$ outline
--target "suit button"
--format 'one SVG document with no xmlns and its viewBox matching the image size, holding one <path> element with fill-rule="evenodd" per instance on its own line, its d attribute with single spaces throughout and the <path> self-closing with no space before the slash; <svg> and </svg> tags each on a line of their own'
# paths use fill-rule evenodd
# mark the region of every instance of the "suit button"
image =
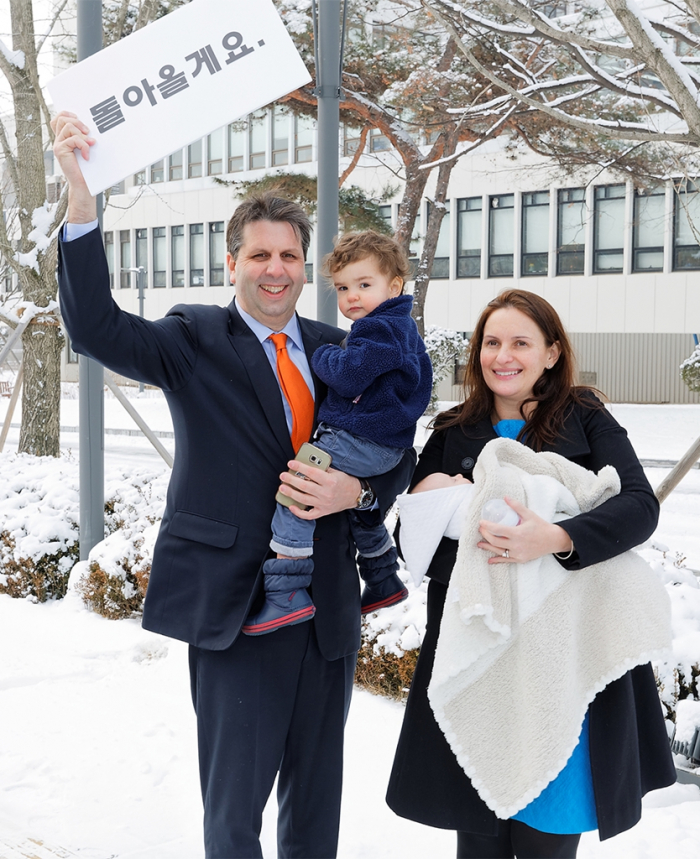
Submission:
<svg viewBox="0 0 700 859">
<path fill-rule="evenodd" d="M 468 457 L 462 458 L 461 465 L 462 470 L 468 471 L 474 468 L 475 462 L 474 458 Z"/>
</svg>

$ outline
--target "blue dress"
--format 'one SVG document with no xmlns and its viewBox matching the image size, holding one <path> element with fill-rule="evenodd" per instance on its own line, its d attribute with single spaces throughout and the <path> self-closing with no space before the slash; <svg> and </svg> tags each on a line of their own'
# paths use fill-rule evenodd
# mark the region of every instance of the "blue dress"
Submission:
<svg viewBox="0 0 700 859">
<path fill-rule="evenodd" d="M 554 780 L 548 784 L 542 793 L 512 818 L 540 831 L 557 834 L 574 834 L 596 830 L 598 826 L 591 771 L 589 745 L 589 714 L 586 713 L 578 743 L 564 768 Z M 493 428 L 500 437 L 515 439 L 526 422 L 519 420 L 502 420 Z"/>
</svg>

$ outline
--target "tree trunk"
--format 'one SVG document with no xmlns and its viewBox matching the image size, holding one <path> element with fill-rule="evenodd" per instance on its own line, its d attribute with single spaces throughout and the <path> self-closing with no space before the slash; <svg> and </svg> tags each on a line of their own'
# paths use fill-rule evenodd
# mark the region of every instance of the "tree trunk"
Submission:
<svg viewBox="0 0 700 859">
<path fill-rule="evenodd" d="M 452 170 L 456 162 L 455 158 L 439 165 L 435 193 L 428 220 L 422 254 L 415 277 L 414 284 L 412 315 L 422 338 L 425 333 L 425 305 L 430 278 L 441 227 L 445 213 L 445 203 L 447 198 L 449 182 Z M 448 156 L 454 153 L 458 140 L 457 136 L 453 134 L 448 136 L 443 155 Z"/>
<path fill-rule="evenodd" d="M 52 314 L 36 315 L 22 336 L 23 352 L 24 379 L 19 451 L 40 456 L 60 456 L 60 377 L 61 353 L 65 341 L 57 318 Z"/>
<path fill-rule="evenodd" d="M 35 214 L 46 205 L 45 167 L 43 153 L 41 100 L 32 80 L 37 80 L 33 8 L 32 0 L 11 0 L 13 48 L 23 52 L 25 61 L 23 69 L 13 66 L 8 77 L 13 95 L 16 141 L 17 185 L 15 189 L 19 224 L 19 251 L 26 256 L 20 260 L 19 277 L 24 300 L 40 308 L 46 307 L 56 298 L 57 288 L 55 272 L 56 240 L 49 245 L 36 232 Z M 64 340 L 55 311 L 35 315 L 22 337 L 25 369 L 19 451 L 39 455 L 59 456 L 60 356 Z"/>
<path fill-rule="evenodd" d="M 430 171 L 419 169 L 421 161 L 406 162 L 406 173 L 403 197 L 399 207 L 399 213 L 395 237 L 408 255 L 409 251 L 415 222 L 420 207 Z"/>
</svg>

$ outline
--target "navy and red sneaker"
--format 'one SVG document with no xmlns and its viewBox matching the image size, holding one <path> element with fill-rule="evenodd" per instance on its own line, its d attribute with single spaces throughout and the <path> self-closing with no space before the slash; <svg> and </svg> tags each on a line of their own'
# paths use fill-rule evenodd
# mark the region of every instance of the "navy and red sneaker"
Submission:
<svg viewBox="0 0 700 859">
<path fill-rule="evenodd" d="M 242 629 L 243 633 L 250 636 L 257 636 L 269 633 L 285 626 L 295 625 L 311 619 L 315 615 L 316 609 L 305 587 L 289 592 L 278 592 L 267 594 L 263 607 L 259 613 L 248 618 Z"/>
<path fill-rule="evenodd" d="M 408 591 L 397 574 L 393 573 L 382 581 L 371 584 L 366 584 L 361 597 L 361 613 L 365 614 L 400 603 L 408 598 Z"/>
</svg>

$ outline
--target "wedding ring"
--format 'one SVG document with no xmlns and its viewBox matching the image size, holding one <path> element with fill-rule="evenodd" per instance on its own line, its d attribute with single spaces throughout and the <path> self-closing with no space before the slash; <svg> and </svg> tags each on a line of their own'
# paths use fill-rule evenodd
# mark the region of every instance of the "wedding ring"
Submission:
<svg viewBox="0 0 700 859">
<path fill-rule="evenodd" d="M 505 549 L 503 555 L 501 556 L 509 560 L 509 550 L 507 549 Z"/>
</svg>

